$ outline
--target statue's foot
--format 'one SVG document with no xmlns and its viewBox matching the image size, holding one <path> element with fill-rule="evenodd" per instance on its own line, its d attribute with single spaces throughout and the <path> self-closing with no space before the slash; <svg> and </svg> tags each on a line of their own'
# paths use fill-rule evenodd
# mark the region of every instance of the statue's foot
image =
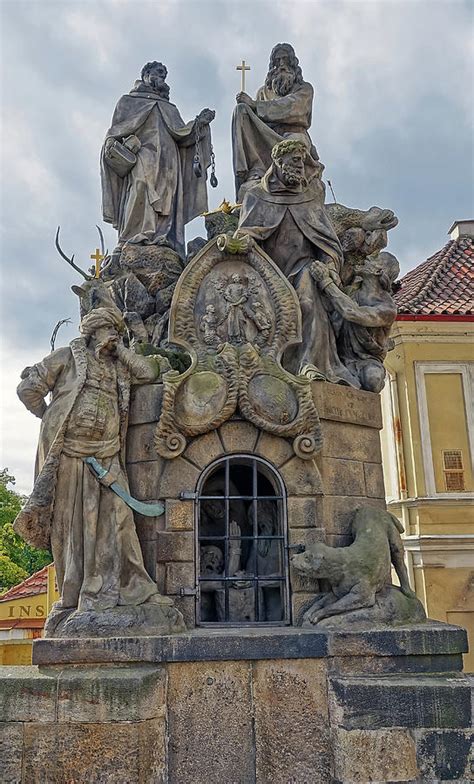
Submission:
<svg viewBox="0 0 474 784">
<path fill-rule="evenodd" d="M 173 605 L 173 601 L 171 597 L 165 596 L 158 593 L 151 595 L 144 604 L 153 604 L 169 606 Z"/>
<path fill-rule="evenodd" d="M 300 369 L 300 374 L 308 378 L 313 381 L 326 381 L 327 379 L 325 375 L 312 363 L 302 364 L 302 366 Z"/>
</svg>

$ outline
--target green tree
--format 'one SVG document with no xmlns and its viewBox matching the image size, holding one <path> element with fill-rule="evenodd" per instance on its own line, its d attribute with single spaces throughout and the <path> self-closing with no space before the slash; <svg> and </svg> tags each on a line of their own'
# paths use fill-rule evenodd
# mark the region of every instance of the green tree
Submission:
<svg viewBox="0 0 474 784">
<path fill-rule="evenodd" d="M 13 522 L 16 516 L 26 501 L 26 498 L 7 486 L 15 483 L 14 477 L 9 474 L 7 469 L 0 469 L 0 593 L 5 590 L 20 582 L 52 561 L 50 553 L 46 550 L 40 550 L 30 546 L 17 535 L 13 528 Z"/>
</svg>

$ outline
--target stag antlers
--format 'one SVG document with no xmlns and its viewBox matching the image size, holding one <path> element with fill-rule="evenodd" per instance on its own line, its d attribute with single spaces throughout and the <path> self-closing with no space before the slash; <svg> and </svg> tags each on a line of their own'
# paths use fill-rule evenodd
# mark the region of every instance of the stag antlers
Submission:
<svg viewBox="0 0 474 784">
<path fill-rule="evenodd" d="M 59 243 L 60 226 L 58 226 L 55 239 L 55 245 L 58 252 L 62 258 L 86 280 L 91 280 L 95 277 L 83 271 L 79 266 L 74 263 L 74 254 L 70 257 L 67 256 L 62 249 Z M 102 255 L 106 258 L 108 254 L 108 250 L 104 250 L 105 245 L 103 233 L 99 226 L 96 225 L 99 235 Z M 101 268 L 101 273 L 107 269 L 111 263 L 112 259 L 111 259 Z"/>
</svg>

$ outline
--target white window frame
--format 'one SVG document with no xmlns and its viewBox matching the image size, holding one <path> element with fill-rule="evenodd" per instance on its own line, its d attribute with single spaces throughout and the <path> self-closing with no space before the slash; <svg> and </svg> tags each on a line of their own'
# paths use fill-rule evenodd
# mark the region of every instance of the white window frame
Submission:
<svg viewBox="0 0 474 784">
<path fill-rule="evenodd" d="M 473 399 L 474 377 L 474 362 L 443 362 L 429 361 L 423 362 L 415 361 L 415 376 L 422 452 L 426 491 L 426 496 L 434 496 L 438 498 L 461 498 L 472 497 L 473 493 L 469 491 L 459 492 L 440 492 L 436 491 L 433 456 L 429 423 L 427 398 L 425 380 L 426 374 L 452 374 L 461 375 L 462 379 L 468 442 L 470 451 L 471 471 L 474 467 L 474 412 Z"/>
</svg>

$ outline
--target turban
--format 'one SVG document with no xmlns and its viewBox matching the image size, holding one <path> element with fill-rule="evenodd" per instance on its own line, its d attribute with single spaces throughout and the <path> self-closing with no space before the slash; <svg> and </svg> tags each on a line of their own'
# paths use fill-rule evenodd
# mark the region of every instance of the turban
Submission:
<svg viewBox="0 0 474 784">
<path fill-rule="evenodd" d="M 122 314 L 118 308 L 106 307 L 98 307 L 91 311 L 82 318 L 80 326 L 80 330 L 84 336 L 88 337 L 101 328 L 114 328 L 123 333 L 125 327 Z"/>
</svg>

